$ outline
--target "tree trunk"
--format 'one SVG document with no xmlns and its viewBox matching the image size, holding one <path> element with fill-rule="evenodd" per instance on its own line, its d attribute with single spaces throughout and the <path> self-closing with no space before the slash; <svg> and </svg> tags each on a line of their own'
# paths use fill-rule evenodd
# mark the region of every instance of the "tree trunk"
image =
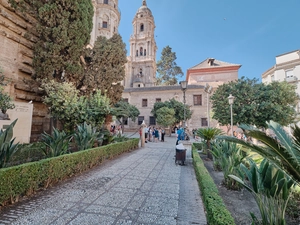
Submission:
<svg viewBox="0 0 300 225">
<path fill-rule="evenodd" d="M 213 157 L 211 152 L 211 148 L 210 141 L 207 141 L 207 158 L 213 160 Z"/>
</svg>

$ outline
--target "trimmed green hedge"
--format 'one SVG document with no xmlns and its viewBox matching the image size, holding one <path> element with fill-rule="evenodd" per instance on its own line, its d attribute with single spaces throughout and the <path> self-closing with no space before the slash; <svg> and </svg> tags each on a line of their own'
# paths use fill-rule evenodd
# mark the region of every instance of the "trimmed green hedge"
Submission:
<svg viewBox="0 0 300 225">
<path fill-rule="evenodd" d="M 230 213 L 227 209 L 222 199 L 219 194 L 218 190 L 214 182 L 206 168 L 203 163 L 195 146 L 192 144 L 192 154 L 194 167 L 196 175 L 201 192 L 207 215 L 208 224 L 215 225 L 234 225 L 235 223 L 233 218 Z"/>
<path fill-rule="evenodd" d="M 21 196 L 30 195 L 42 188 L 45 188 L 69 177 L 87 170 L 97 165 L 99 165 L 106 159 L 110 159 L 122 153 L 138 148 L 139 139 L 131 139 L 124 142 L 115 143 L 99 147 L 57 157 L 45 159 L 35 162 L 28 163 L 8 168 L 0 169 L 0 205 L 4 205 L 8 203 L 14 203 Z"/>
</svg>

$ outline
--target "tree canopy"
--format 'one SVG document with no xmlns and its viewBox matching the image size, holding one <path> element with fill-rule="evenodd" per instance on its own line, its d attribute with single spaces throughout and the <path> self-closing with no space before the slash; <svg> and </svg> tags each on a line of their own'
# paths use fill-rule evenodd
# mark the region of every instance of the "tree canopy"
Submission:
<svg viewBox="0 0 300 225">
<path fill-rule="evenodd" d="M 217 120 L 221 125 L 229 125 L 231 120 L 230 115 L 230 106 L 228 102 L 228 97 L 231 93 L 235 98 L 232 106 L 233 110 L 233 124 L 248 124 L 255 125 L 259 127 L 266 127 L 266 122 L 272 120 L 277 122 L 284 126 L 294 122 L 296 115 L 295 107 L 298 101 L 298 97 L 295 91 L 296 87 L 286 82 L 273 82 L 269 84 L 258 83 L 258 79 L 251 79 L 242 77 L 241 79 L 220 85 L 211 97 L 212 102 L 213 118 Z"/>
<path fill-rule="evenodd" d="M 177 76 L 182 77 L 183 73 L 181 67 L 177 66 L 176 59 L 177 59 L 176 54 L 175 52 L 172 52 L 172 48 L 169 46 L 165 46 L 167 47 L 164 47 L 161 54 L 161 58 L 157 63 L 157 74 L 158 72 L 157 80 L 157 84 L 160 85 L 174 85 L 178 83 Z"/>
<path fill-rule="evenodd" d="M 63 125 L 65 130 L 73 130 L 76 125 L 81 124 L 85 122 L 92 125 L 94 127 L 101 128 L 104 122 L 106 117 L 110 112 L 110 103 L 109 99 L 101 94 L 101 91 L 97 91 L 89 96 L 80 96 L 79 91 L 75 88 L 73 84 L 65 82 L 63 83 L 59 83 L 52 80 L 51 81 L 42 83 L 42 87 L 46 93 L 46 95 L 43 100 L 45 104 L 49 107 L 50 115 L 58 119 Z"/>
<path fill-rule="evenodd" d="M 124 87 L 119 83 L 125 78 L 125 63 L 127 62 L 126 55 L 126 46 L 119 34 L 114 34 L 112 38 L 108 39 L 105 37 L 99 36 L 96 41 L 93 49 L 86 49 L 85 58 L 85 74 L 80 85 L 79 89 L 87 93 L 91 93 L 95 90 L 101 90 L 101 92 L 106 94 L 107 97 L 111 99 L 111 104 L 116 104 L 121 98 Z"/>
<path fill-rule="evenodd" d="M 19 0 L 9 0 L 10 3 L 19 10 L 29 13 L 37 20 L 34 33 L 36 33 L 38 37 L 33 47 L 34 56 L 33 57 L 33 66 L 35 73 L 33 76 L 34 79 L 54 79 L 58 82 L 65 81 L 76 83 L 80 79 L 83 74 L 82 66 L 80 64 L 80 57 L 84 50 L 84 48 L 89 42 L 92 29 L 93 8 L 91 0 Z"/>
<path fill-rule="evenodd" d="M 163 108 L 159 108 L 156 112 L 157 117 L 156 120 L 157 123 L 165 127 L 166 127 L 170 126 L 174 124 L 176 119 L 175 118 L 175 113 L 174 109 L 166 107 L 161 107 Z"/>
<path fill-rule="evenodd" d="M 157 119 L 159 117 L 157 111 L 161 108 L 166 107 L 174 110 L 175 112 L 174 118 L 175 120 L 174 124 L 178 123 L 184 120 L 184 104 L 180 102 L 177 101 L 173 98 L 168 101 L 162 102 L 157 102 L 155 103 L 151 112 L 153 116 Z M 192 114 L 192 112 L 188 106 L 186 105 L 185 104 L 186 112 L 186 120 L 190 119 Z"/>
<path fill-rule="evenodd" d="M 139 116 L 140 112 L 135 106 L 130 104 L 122 99 L 118 102 L 116 103 L 112 109 L 112 115 L 116 116 L 117 120 L 121 123 L 119 124 L 123 124 L 123 119 L 128 118 L 129 118 L 133 121 L 135 121 L 138 116 Z"/>
</svg>

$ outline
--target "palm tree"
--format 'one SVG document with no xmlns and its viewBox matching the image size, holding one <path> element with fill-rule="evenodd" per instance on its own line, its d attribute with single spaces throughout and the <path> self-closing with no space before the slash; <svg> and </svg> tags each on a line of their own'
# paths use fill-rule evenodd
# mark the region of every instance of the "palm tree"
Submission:
<svg viewBox="0 0 300 225">
<path fill-rule="evenodd" d="M 223 136 L 218 137 L 218 138 L 232 142 L 238 143 L 258 153 L 272 162 L 279 168 L 283 170 L 287 174 L 292 177 L 293 180 L 299 184 L 300 184 L 300 129 L 297 125 L 293 129 L 293 136 L 289 136 L 284 130 L 281 125 L 273 121 L 269 121 L 271 122 L 267 123 L 269 129 L 270 129 L 274 132 L 275 136 L 274 138 L 267 135 L 266 133 L 259 130 L 258 129 L 248 125 L 242 125 L 240 126 L 245 132 L 247 136 L 254 138 L 261 142 L 259 145 L 244 141 L 233 137 Z"/>
<path fill-rule="evenodd" d="M 207 157 L 210 159 L 212 159 L 212 155 L 210 151 L 211 147 L 211 141 L 217 137 L 219 135 L 223 134 L 223 131 L 221 129 L 217 128 L 213 128 L 207 127 L 209 128 L 201 128 L 196 131 L 196 135 L 203 139 L 206 143 L 207 149 Z"/>
</svg>

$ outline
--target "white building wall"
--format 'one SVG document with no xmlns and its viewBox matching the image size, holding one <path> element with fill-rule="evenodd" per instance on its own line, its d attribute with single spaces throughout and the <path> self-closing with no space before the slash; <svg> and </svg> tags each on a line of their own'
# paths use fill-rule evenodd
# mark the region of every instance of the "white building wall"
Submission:
<svg viewBox="0 0 300 225">
<path fill-rule="evenodd" d="M 300 51 L 296 51 L 292 52 L 280 55 L 276 57 L 276 64 L 280 64 L 288 62 L 299 59 L 299 57 Z"/>
</svg>

